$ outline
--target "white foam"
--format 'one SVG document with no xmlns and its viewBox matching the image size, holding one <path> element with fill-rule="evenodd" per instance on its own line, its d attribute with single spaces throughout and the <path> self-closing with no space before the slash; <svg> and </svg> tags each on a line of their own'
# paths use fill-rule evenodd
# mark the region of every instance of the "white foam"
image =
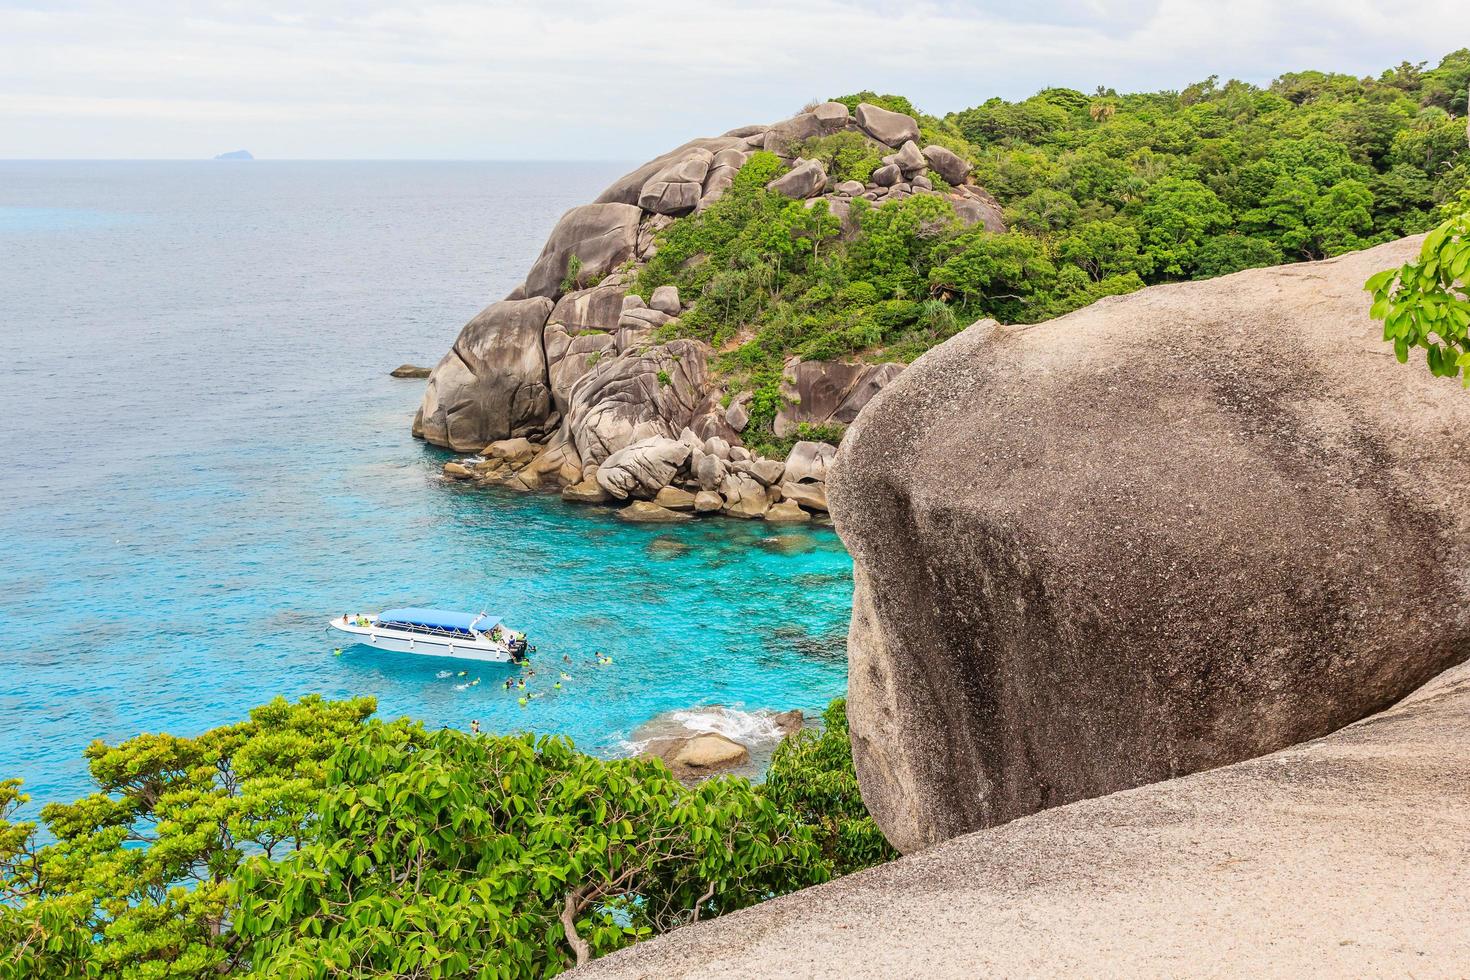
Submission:
<svg viewBox="0 0 1470 980">
<path fill-rule="evenodd" d="M 668 714 L 670 719 L 683 725 L 686 729 L 698 733 L 717 733 L 749 747 L 778 743 L 785 733 L 776 725 L 770 712 L 766 711 L 749 712 L 732 708 L 718 706 L 677 711 Z"/>
<path fill-rule="evenodd" d="M 441 679 L 446 678 L 453 676 L 453 672 L 445 670 L 442 670 L 436 673 L 436 677 Z"/>
</svg>

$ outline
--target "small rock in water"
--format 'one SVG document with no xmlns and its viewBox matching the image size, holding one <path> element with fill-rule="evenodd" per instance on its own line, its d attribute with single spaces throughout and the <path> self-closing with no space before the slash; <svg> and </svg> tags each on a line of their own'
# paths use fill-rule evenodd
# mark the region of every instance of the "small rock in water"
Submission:
<svg viewBox="0 0 1470 980">
<path fill-rule="evenodd" d="M 390 376 L 397 378 L 405 378 L 424 379 L 429 377 L 432 369 L 411 364 L 405 363 L 396 368 L 390 372 Z"/>
</svg>

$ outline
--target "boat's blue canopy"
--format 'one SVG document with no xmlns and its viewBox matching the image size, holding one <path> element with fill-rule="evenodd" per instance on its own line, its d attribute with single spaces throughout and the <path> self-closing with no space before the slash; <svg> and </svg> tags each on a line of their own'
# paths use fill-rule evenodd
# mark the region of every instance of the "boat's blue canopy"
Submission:
<svg viewBox="0 0 1470 980">
<path fill-rule="evenodd" d="M 421 608 L 399 608 L 382 611 L 378 617 L 378 622 L 384 624 L 399 623 L 436 629 L 470 633 L 474 630 L 488 631 L 500 622 L 500 618 L 496 616 Z"/>
</svg>

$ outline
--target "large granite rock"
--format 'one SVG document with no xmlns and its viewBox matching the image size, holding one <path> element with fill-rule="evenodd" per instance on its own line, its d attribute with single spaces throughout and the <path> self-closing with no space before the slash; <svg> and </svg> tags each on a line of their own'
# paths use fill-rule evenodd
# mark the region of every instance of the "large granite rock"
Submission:
<svg viewBox="0 0 1470 980">
<path fill-rule="evenodd" d="M 909 115 L 892 111 L 867 103 L 859 103 L 856 110 L 856 120 L 859 127 L 875 139 L 892 147 L 900 147 L 907 141 L 919 139 L 919 130 L 916 120 Z"/>
<path fill-rule="evenodd" d="M 680 929 L 595 961 L 570 975 L 578 980 L 639 980 L 643 978 L 788 977 L 841 980 L 902 977 L 955 980 L 983 977 L 1459 977 L 1470 960 L 1470 904 L 1464 900 L 1470 860 L 1470 670 L 1461 666 L 1382 714 L 1321 739 L 1250 761 L 1056 809 L 940 844 L 919 854 Z"/>
<path fill-rule="evenodd" d="M 1027 328 L 980 323 L 920 358 L 876 398 L 849 429 L 828 482 L 831 511 L 856 563 L 848 710 L 863 798 L 891 841 L 905 852 L 1061 804 L 1239 761 L 1322 735 L 1382 709 L 1470 653 L 1470 399 L 1459 386 L 1396 363 L 1367 312 L 1364 279 L 1417 253 L 1417 237 L 1323 262 L 1249 271 L 1211 281 L 1154 287 Z"/>
<path fill-rule="evenodd" d="M 640 439 L 657 436 L 673 439 L 718 404 L 712 402 L 707 377 L 707 346 L 695 340 L 678 340 L 612 357 L 602 356 L 570 389 L 564 426 L 585 463 L 601 463 L 608 455 Z"/>
<path fill-rule="evenodd" d="M 635 496 L 649 501 L 671 483 L 675 475 L 688 459 L 692 448 L 682 441 L 660 437 L 651 437 L 634 443 L 611 454 L 600 465 L 596 474 L 597 483 L 612 497 L 620 500 Z"/>
<path fill-rule="evenodd" d="M 426 441 L 460 451 L 477 451 L 495 440 L 524 436 L 542 437 L 554 427 L 555 417 L 541 335 L 553 305 L 548 298 L 494 302 L 471 320 L 462 330 L 452 349 L 437 365 L 430 376 L 420 408 L 419 430 Z"/>
<path fill-rule="evenodd" d="M 876 364 L 850 364 L 834 361 L 803 361 L 792 357 L 785 363 L 781 388 L 784 404 L 774 421 L 774 430 L 778 436 L 791 435 L 800 423 L 823 425 L 851 423 L 861 409 L 881 390 L 903 371 L 903 365 L 894 363 Z"/>
<path fill-rule="evenodd" d="M 818 160 L 798 160 L 791 170 L 767 184 L 767 189 L 793 199 L 800 200 L 813 197 L 822 193 L 827 184 L 827 176 L 823 165 Z"/>
<path fill-rule="evenodd" d="M 939 174 L 949 185 L 958 186 L 965 184 L 972 165 L 961 156 L 943 146 L 929 145 L 923 148 L 922 153 L 929 167 Z"/>
<path fill-rule="evenodd" d="M 700 149 L 716 154 L 725 149 L 745 149 L 747 145 L 742 136 L 726 135 L 728 136 L 694 139 L 650 161 L 621 177 L 603 191 L 596 200 L 596 204 L 611 204 L 636 205 L 646 184 L 668 165 L 688 155 L 691 150 Z M 765 127 L 750 127 L 756 132 L 764 132 Z"/>
<path fill-rule="evenodd" d="M 1004 221 L 1003 210 L 997 200 L 984 190 L 971 186 L 964 186 L 946 197 L 959 219 L 967 226 L 981 225 L 988 231 L 999 233 L 1005 232 L 1007 228 Z"/>
<path fill-rule="evenodd" d="M 634 254 L 642 211 L 634 204 L 596 203 L 572 208 L 559 220 L 526 278 L 523 295 L 530 297 L 557 297 L 562 291 L 560 286 L 567 274 L 569 261 L 574 255 L 580 262 L 580 277 L 585 281 L 594 281 L 601 278 Z"/>
<path fill-rule="evenodd" d="M 703 186 L 714 156 L 707 148 L 694 147 L 659 170 L 641 188 L 638 200 L 639 207 L 652 213 L 676 216 L 691 212 L 698 203 L 703 192 Z"/>
</svg>

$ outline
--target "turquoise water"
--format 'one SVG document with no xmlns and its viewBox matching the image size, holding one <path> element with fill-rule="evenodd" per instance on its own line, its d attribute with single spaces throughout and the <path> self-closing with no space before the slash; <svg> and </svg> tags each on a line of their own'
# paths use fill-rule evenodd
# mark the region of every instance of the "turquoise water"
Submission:
<svg viewBox="0 0 1470 980">
<path fill-rule="evenodd" d="M 437 476 L 445 455 L 411 439 L 407 428 L 423 384 L 385 376 L 399 362 L 434 363 L 470 314 L 517 282 L 559 212 L 593 197 L 622 165 L 0 163 L 0 638 L 0 777 L 22 776 L 39 803 L 88 791 L 81 751 L 94 736 L 114 741 L 145 730 L 190 734 L 233 719 L 276 694 L 374 695 L 384 716 L 409 715 L 437 725 L 566 733 L 588 750 L 611 755 L 650 716 L 697 705 L 816 710 L 844 689 L 850 562 L 832 531 L 713 520 L 672 528 L 623 525 L 604 510 L 447 484 Z M 501 684 L 511 668 L 464 663 L 442 678 L 446 663 L 337 645 L 322 625 L 345 610 L 427 604 L 500 613 L 538 644 L 537 698 L 524 708 Z M 594 650 L 613 655 L 613 667 L 595 667 Z M 562 669 L 573 677 L 559 692 L 549 686 Z"/>
</svg>

